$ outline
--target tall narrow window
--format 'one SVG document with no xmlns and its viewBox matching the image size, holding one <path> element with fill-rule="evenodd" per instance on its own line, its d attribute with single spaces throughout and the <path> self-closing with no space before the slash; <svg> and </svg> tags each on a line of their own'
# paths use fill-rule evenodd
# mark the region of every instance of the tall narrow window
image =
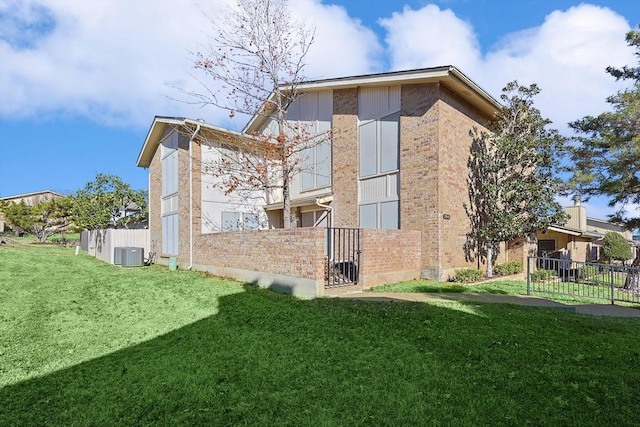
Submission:
<svg viewBox="0 0 640 427">
<path fill-rule="evenodd" d="M 382 118 L 378 120 L 373 120 L 362 123 L 359 130 L 360 150 L 360 176 L 364 177 L 386 173 L 399 169 L 399 124 L 400 112 Z"/>
<path fill-rule="evenodd" d="M 359 171 L 360 181 L 359 192 L 360 214 L 360 228 L 379 228 L 396 229 L 400 227 L 399 206 L 399 147 L 400 141 L 399 130 L 400 112 L 396 112 L 378 119 L 363 121 L 359 128 Z"/>
<path fill-rule="evenodd" d="M 179 137 L 178 133 L 174 131 L 162 142 L 161 153 L 162 181 L 161 204 L 162 226 L 162 252 L 165 254 L 177 255 L 179 251 L 178 204 L 178 151 Z"/>
<path fill-rule="evenodd" d="M 287 113 L 287 121 L 291 124 L 292 136 L 297 133 L 303 137 L 306 147 L 301 153 L 301 190 L 309 190 L 329 186 L 331 182 L 331 142 L 330 134 L 333 111 L 333 100 L 332 91 L 327 91 L 306 93 L 294 101 L 289 107 Z"/>
<path fill-rule="evenodd" d="M 331 182 L 331 146 L 330 141 L 324 141 L 312 147 L 306 148 L 302 153 L 302 189 L 305 190 L 316 188 L 329 186 Z"/>
</svg>

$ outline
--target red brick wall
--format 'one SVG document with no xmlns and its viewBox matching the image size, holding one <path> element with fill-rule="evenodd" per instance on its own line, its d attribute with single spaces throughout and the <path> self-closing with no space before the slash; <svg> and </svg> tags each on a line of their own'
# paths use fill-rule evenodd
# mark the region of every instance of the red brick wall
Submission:
<svg viewBox="0 0 640 427">
<path fill-rule="evenodd" d="M 253 231 L 242 231 L 194 235 L 194 264 L 214 266 L 216 267 L 255 271 L 296 278 L 324 281 L 324 229 L 310 227 L 290 230 L 280 229 Z"/>
<path fill-rule="evenodd" d="M 467 180 L 470 172 L 467 165 L 470 154 L 472 139 L 470 133 L 474 127 L 483 130 L 483 126 L 489 118 L 481 116 L 478 110 L 473 107 L 446 87 L 440 86 L 440 92 L 439 111 L 440 115 L 439 138 L 440 161 L 438 166 L 439 180 L 439 206 L 441 230 L 441 244 L 440 251 L 442 276 L 438 279 L 443 280 L 449 275 L 453 275 L 452 269 L 461 268 L 477 268 L 477 261 L 471 262 L 466 261 L 463 247 L 466 241 L 466 235 L 470 230 L 470 221 L 464 208 L 464 204 L 469 204 L 468 185 Z M 449 214 L 450 220 L 443 219 L 443 214 Z"/>
<path fill-rule="evenodd" d="M 357 89 L 334 90 L 333 113 L 333 160 L 332 181 L 334 197 L 332 204 L 334 214 L 333 227 L 355 228 L 359 227 L 358 186 L 359 153 L 358 148 L 358 94 Z"/>
<path fill-rule="evenodd" d="M 372 229 L 361 229 L 361 256 L 360 271 L 363 289 L 367 289 L 377 285 L 393 283 L 419 278 L 421 267 L 421 232 L 417 230 L 394 230 Z"/>
<path fill-rule="evenodd" d="M 190 158 L 189 153 L 189 138 L 185 135 L 181 133 L 179 137 L 178 164 L 178 225 L 179 229 L 178 256 L 178 261 L 189 262 L 190 245 L 189 212 L 190 207 L 189 180 L 192 176 L 189 173 Z"/>
<path fill-rule="evenodd" d="M 440 251 L 441 235 L 439 225 L 440 220 L 438 201 L 440 188 L 438 184 L 438 168 L 440 152 L 438 148 L 439 126 L 439 84 L 421 84 L 417 85 L 403 85 L 401 89 L 400 155 L 400 187 L 401 229 L 422 230 L 422 246 L 421 261 L 422 269 L 440 270 Z"/>
<path fill-rule="evenodd" d="M 463 205 L 468 202 L 467 178 L 469 173 L 467 165 L 472 140 L 469 133 L 475 126 L 481 128 L 488 118 L 446 87 L 439 84 L 402 85 L 401 140 L 400 164 L 401 176 L 401 229 L 417 229 L 422 231 L 422 276 L 443 281 L 457 268 L 474 267 L 476 263 L 466 261 L 463 246 L 470 228 L 470 222 Z"/>
</svg>

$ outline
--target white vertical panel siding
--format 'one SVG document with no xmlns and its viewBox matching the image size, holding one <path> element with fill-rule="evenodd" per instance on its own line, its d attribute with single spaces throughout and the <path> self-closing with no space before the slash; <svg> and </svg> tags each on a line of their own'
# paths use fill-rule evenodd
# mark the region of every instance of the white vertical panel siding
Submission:
<svg viewBox="0 0 640 427">
<path fill-rule="evenodd" d="M 314 92 L 312 93 L 307 93 L 298 98 L 296 101 L 298 104 L 300 110 L 298 120 L 305 122 L 311 122 L 315 121 L 319 119 L 318 102 L 318 93 Z M 290 120 L 295 120 L 292 118 L 287 118 Z"/>
<path fill-rule="evenodd" d="M 389 86 L 387 87 L 367 87 L 359 89 L 358 98 L 358 116 L 360 120 L 370 120 L 380 118 L 393 113 L 400 111 L 400 86 Z"/>
<path fill-rule="evenodd" d="M 266 201 L 266 194 L 260 194 L 261 197 L 251 198 L 245 198 L 235 193 L 225 195 L 223 190 L 218 187 L 225 178 L 214 176 L 207 171 L 208 166 L 213 164 L 221 159 L 222 153 L 231 154 L 232 150 L 224 147 L 203 145 L 201 157 L 201 171 L 202 175 L 200 199 L 201 219 L 201 233 L 215 233 L 223 231 L 224 218 L 224 212 L 238 213 L 242 214 L 244 229 L 248 229 L 244 219 L 248 217 L 249 229 L 266 227 L 266 219 L 259 214 L 257 220 L 257 226 L 255 226 L 256 220 L 250 216 L 256 212 L 263 212 L 262 206 Z"/>
<path fill-rule="evenodd" d="M 398 173 L 393 174 L 378 176 L 360 181 L 360 204 L 366 204 L 374 201 L 389 200 L 398 200 Z"/>
<path fill-rule="evenodd" d="M 333 94 L 331 90 L 320 92 L 318 94 L 318 119 L 320 122 L 331 123 L 333 112 Z"/>
</svg>

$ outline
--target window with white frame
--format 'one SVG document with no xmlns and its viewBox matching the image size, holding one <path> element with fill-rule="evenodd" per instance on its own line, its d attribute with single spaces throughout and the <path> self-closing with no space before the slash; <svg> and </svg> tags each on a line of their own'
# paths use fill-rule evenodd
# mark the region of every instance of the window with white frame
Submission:
<svg viewBox="0 0 640 427">
<path fill-rule="evenodd" d="M 290 105 L 287 111 L 287 120 L 291 127 L 292 136 L 296 135 L 303 136 L 304 149 L 300 152 L 301 180 L 301 187 L 302 191 L 329 186 L 331 182 L 331 143 L 330 134 L 333 111 L 333 96 L 331 90 L 316 92 L 309 92 L 298 98 Z"/>
<path fill-rule="evenodd" d="M 399 123 L 400 113 L 398 112 L 376 120 L 371 120 L 361 123 L 359 135 L 360 145 L 360 177 L 367 177 L 397 171 L 399 168 Z"/>
<path fill-rule="evenodd" d="M 400 225 L 399 208 L 399 133 L 400 112 L 396 112 L 377 119 L 362 121 L 359 128 L 359 164 L 360 186 L 359 190 L 360 206 L 360 228 L 375 228 L 398 229 Z"/>
<path fill-rule="evenodd" d="M 360 228 L 367 228 L 399 229 L 399 201 L 387 201 L 389 202 L 369 203 L 371 204 L 360 205 Z"/>
<path fill-rule="evenodd" d="M 305 190 L 329 186 L 331 183 L 331 143 L 328 141 L 322 141 L 315 145 L 307 148 L 302 151 L 302 158 L 301 162 L 302 174 L 302 189 Z"/>
<path fill-rule="evenodd" d="M 162 189 L 161 193 L 162 237 L 162 252 L 165 254 L 178 254 L 179 249 L 178 207 L 178 149 L 179 137 L 178 132 L 175 131 L 166 137 L 161 146 Z"/>
</svg>

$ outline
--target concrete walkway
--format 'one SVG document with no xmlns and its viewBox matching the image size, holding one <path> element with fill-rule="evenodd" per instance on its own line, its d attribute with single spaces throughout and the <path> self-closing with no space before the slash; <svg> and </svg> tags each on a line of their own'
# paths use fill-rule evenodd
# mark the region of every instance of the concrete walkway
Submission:
<svg viewBox="0 0 640 427">
<path fill-rule="evenodd" d="M 640 318 L 640 309 L 608 304 L 565 304 L 534 296 L 505 295 L 497 294 L 440 293 L 406 293 L 384 292 L 360 292 L 338 296 L 341 298 L 348 298 L 372 301 L 402 301 L 425 302 L 450 301 L 474 301 L 486 303 L 505 303 L 541 307 L 556 308 L 578 313 L 594 315 L 620 317 L 633 317 Z"/>
</svg>

